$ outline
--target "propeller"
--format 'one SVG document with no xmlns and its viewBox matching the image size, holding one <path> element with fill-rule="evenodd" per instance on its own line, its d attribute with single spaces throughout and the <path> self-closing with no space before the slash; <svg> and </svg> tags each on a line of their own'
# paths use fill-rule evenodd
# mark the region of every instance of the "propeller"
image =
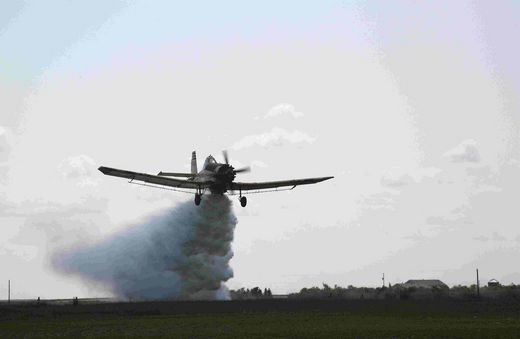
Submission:
<svg viewBox="0 0 520 339">
<path fill-rule="evenodd" d="M 228 153 L 227 150 L 224 150 L 222 151 L 225 162 L 225 163 L 229 165 Z"/>
<path fill-rule="evenodd" d="M 232 171 L 236 174 L 237 173 L 247 173 L 251 171 L 251 170 L 250 166 L 248 166 L 235 170 Z"/>
<path fill-rule="evenodd" d="M 251 171 L 251 170 L 250 166 L 248 166 L 238 169 L 235 170 L 231 165 L 230 167 L 234 174 L 241 173 L 247 173 Z M 226 165 L 229 165 L 229 158 L 227 150 L 223 150 L 222 152 L 224 159 Z"/>
<path fill-rule="evenodd" d="M 231 181 L 233 181 L 236 174 L 239 173 L 247 173 L 251 171 L 251 167 L 249 166 L 243 167 L 238 169 L 234 169 L 234 167 L 230 165 L 229 164 L 229 158 L 227 150 L 223 150 L 222 152 L 224 159 L 226 165 L 228 165 L 228 170 L 232 170 L 230 172 L 232 173 L 232 177 Z M 233 190 L 230 190 L 231 194 L 235 194 Z"/>
</svg>

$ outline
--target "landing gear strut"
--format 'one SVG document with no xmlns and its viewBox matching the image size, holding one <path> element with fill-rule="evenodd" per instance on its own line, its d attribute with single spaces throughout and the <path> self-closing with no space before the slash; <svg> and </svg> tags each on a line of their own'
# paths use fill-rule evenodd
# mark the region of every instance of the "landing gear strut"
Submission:
<svg viewBox="0 0 520 339">
<path fill-rule="evenodd" d="M 201 202 L 201 198 L 203 196 L 199 193 L 196 193 L 195 195 L 195 199 L 194 201 L 196 206 L 199 206 Z"/>
<path fill-rule="evenodd" d="M 239 199 L 241 206 L 244 207 L 247 205 L 247 198 L 245 196 L 241 196 Z"/>
</svg>

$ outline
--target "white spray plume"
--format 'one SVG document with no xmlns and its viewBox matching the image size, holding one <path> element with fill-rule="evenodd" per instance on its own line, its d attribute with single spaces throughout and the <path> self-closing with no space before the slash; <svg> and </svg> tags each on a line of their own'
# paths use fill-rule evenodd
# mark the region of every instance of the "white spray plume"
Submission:
<svg viewBox="0 0 520 339">
<path fill-rule="evenodd" d="M 54 255 L 53 266 L 62 272 L 77 275 L 86 280 L 102 284 L 110 289 L 115 296 L 122 298 L 149 299 L 229 299 L 229 293 L 224 283 L 234 275 L 228 261 L 234 256 L 231 249 L 233 233 L 237 220 L 232 211 L 231 201 L 226 196 L 214 195 L 206 195 L 198 207 L 191 202 L 182 203 L 173 209 L 152 217 L 145 222 L 118 233 L 103 241 L 96 244 Z"/>
</svg>

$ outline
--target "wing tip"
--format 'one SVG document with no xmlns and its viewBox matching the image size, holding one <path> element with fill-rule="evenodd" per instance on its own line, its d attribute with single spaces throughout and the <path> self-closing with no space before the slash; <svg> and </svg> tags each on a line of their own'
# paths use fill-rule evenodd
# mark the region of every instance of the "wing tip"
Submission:
<svg viewBox="0 0 520 339">
<path fill-rule="evenodd" d="M 110 169 L 106 167 L 102 166 L 101 166 L 97 169 L 101 172 L 106 175 L 107 174 L 110 172 Z"/>
</svg>

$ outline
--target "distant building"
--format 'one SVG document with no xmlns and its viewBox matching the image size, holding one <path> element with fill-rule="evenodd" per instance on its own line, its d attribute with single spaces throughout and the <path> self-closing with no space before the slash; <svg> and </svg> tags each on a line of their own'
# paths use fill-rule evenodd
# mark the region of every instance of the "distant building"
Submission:
<svg viewBox="0 0 520 339">
<path fill-rule="evenodd" d="M 408 280 L 406 283 L 402 284 L 403 287 L 408 288 L 412 287 L 419 288 L 433 289 L 434 288 L 447 289 L 449 288 L 446 284 L 439 280 L 435 279 L 419 279 L 417 280 Z"/>
<path fill-rule="evenodd" d="M 492 279 L 488 281 L 488 287 L 496 287 L 500 286 L 500 285 L 499 281 L 495 279 Z"/>
</svg>

